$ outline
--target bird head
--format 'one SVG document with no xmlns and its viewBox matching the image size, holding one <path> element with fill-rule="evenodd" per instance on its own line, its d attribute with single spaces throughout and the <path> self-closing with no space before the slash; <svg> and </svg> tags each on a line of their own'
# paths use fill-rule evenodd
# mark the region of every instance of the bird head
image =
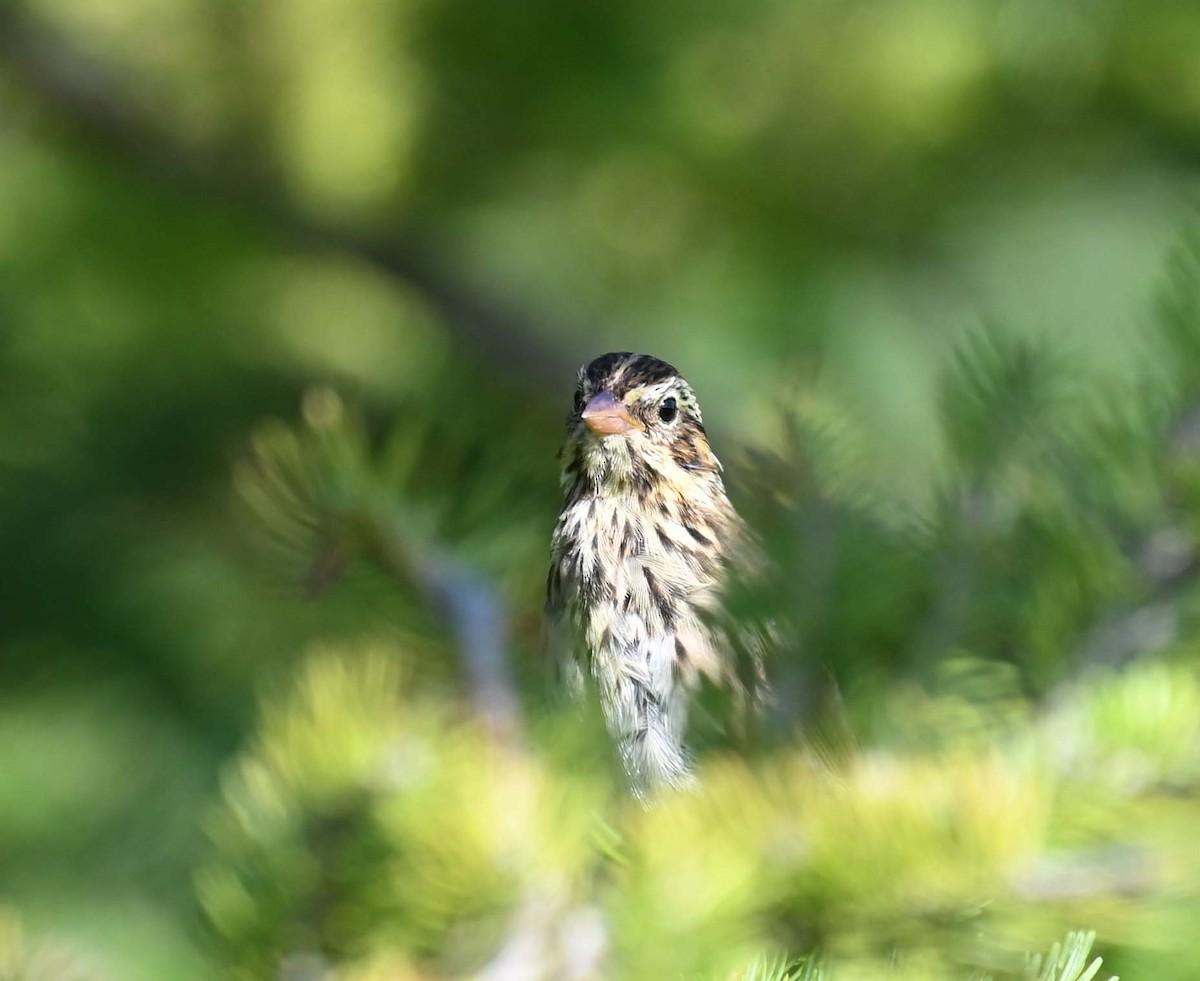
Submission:
<svg viewBox="0 0 1200 981">
<path fill-rule="evenodd" d="M 720 472 L 720 466 L 709 447 L 700 410 L 692 389 L 672 365 L 647 355 L 622 352 L 603 355 L 579 369 L 573 408 L 567 420 L 568 439 L 564 454 L 564 479 L 569 482 L 581 478 L 597 489 L 675 490 L 686 495 L 689 483 Z"/>
</svg>

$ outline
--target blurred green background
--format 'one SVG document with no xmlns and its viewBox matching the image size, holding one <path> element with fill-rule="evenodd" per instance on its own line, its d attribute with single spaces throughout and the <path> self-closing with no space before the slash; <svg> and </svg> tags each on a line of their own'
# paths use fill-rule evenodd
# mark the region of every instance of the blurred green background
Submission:
<svg viewBox="0 0 1200 981">
<path fill-rule="evenodd" d="M 1182 0 L 748 0 L 488 3 L 477 0 L 0 0 L 0 898 L 32 950 L 62 944 L 105 978 L 224 977 L 231 956 L 246 976 L 322 977 L 232 944 L 193 875 L 214 853 L 212 825 L 236 757 L 265 738 L 258 699 L 291 689 L 309 646 L 386 640 L 447 706 L 470 695 L 452 638 L 421 586 L 352 556 L 314 586 L 311 553 L 283 526 L 284 555 L 245 500 L 261 457 L 303 456 L 341 521 L 368 497 L 394 509 L 405 538 L 478 572 L 509 614 L 508 651 L 531 725 L 546 713 L 538 641 L 545 554 L 558 503 L 556 453 L 577 365 L 607 350 L 644 350 L 677 364 L 698 391 L 715 445 L 737 484 L 755 485 L 754 452 L 777 461 L 776 507 L 745 502 L 798 566 L 791 609 L 800 635 L 782 689 L 815 716 L 833 690 L 862 741 L 901 752 L 979 744 L 1043 716 L 1082 669 L 1160 656 L 1192 678 L 1196 480 L 1188 440 L 1191 300 L 1188 239 L 1200 160 L 1200 7 Z M 1148 715 L 1182 727 L 1145 737 L 1184 804 L 1197 792 L 1192 708 L 1099 695 L 1099 706 L 1134 726 Z M 1108 906 L 1093 927 L 1128 977 L 1200 977 L 1200 952 L 1175 953 L 1159 920 L 1151 941 Z M 838 934 L 828 926 L 770 932 L 794 957 Z M 353 960 L 364 951 L 283 932 L 282 946 Z M 1194 923 L 1196 881 L 1174 889 L 1166 922 Z M 618 976 L 667 977 L 674 968 L 632 952 Z M 424 976 L 469 976 L 468 968 L 417 958 Z M 1039 950 L 1060 934 L 1057 922 L 1018 937 Z M 312 457 L 311 434 L 344 425 L 348 432 Z M 1038 389 L 1043 352 L 1054 373 L 1053 400 Z"/>
</svg>

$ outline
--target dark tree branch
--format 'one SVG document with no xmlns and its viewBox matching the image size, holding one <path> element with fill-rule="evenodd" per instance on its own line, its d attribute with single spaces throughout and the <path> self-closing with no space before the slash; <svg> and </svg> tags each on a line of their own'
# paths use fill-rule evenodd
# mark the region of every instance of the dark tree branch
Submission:
<svg viewBox="0 0 1200 981">
<path fill-rule="evenodd" d="M 264 221 L 283 237 L 303 247 L 349 254 L 414 287 L 432 304 L 462 349 L 504 368 L 527 383 L 560 387 L 577 366 L 536 328 L 533 318 L 495 298 L 437 259 L 434 244 L 412 231 L 382 238 L 330 225 L 309 216 L 287 199 L 275 181 L 248 175 L 244 163 L 211 148 L 189 146 L 170 133 L 99 65 L 89 60 L 22 11 L 13 0 L 0 0 L 0 70 L 56 120 L 116 157 L 140 177 L 171 186 L 236 208 Z"/>
<path fill-rule="evenodd" d="M 439 613 L 454 637 L 465 671 L 467 684 L 475 709 L 497 737 L 510 742 L 519 736 L 521 709 L 507 651 L 508 615 L 505 605 L 493 584 L 444 549 L 430 547 L 418 548 L 408 541 L 389 512 L 366 515 L 362 530 L 368 552 L 378 565 L 403 584 L 415 584 L 431 607 Z"/>
<path fill-rule="evenodd" d="M 1187 516 L 1170 507 L 1163 520 L 1148 529 L 1144 529 L 1123 544 L 1122 551 L 1137 574 L 1141 591 L 1137 598 L 1103 611 L 1084 632 L 1067 662 L 1074 676 L 1096 669 L 1122 668 L 1132 661 L 1161 654 L 1177 640 L 1184 625 L 1185 613 L 1200 577 L 1200 549 L 1188 526 Z M 1200 458 L 1200 406 L 1190 400 L 1176 413 L 1165 435 L 1163 452 L 1174 462 L 1186 461 L 1192 467 Z"/>
</svg>

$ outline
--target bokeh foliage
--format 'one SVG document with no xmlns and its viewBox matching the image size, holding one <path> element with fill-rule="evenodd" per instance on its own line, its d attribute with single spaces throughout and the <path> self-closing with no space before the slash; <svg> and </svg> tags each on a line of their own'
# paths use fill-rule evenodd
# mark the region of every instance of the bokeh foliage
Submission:
<svg viewBox="0 0 1200 981">
<path fill-rule="evenodd" d="M 835 0 L 496 4 L 442 0 L 120 0 L 0 1 L 0 814 L 0 976 L 181 978 L 213 976 L 469 976 L 486 965 L 592 963 L 616 976 L 811 976 L 847 977 L 980 971 L 1020 977 L 1020 951 L 1045 951 L 1069 929 L 1094 929 L 1107 971 L 1154 979 L 1200 975 L 1193 930 L 1200 879 L 1186 833 L 1196 820 L 1199 287 L 1190 193 L 1200 149 L 1200 17 L 1185 0 Z M 538 647 L 544 554 L 557 503 L 555 455 L 575 366 L 606 349 L 645 349 L 679 364 L 697 389 L 740 505 L 770 543 L 778 575 L 735 603 L 734 614 L 787 627 L 764 744 L 706 756 L 701 793 L 646 812 L 624 800 L 595 720 L 547 698 Z"/>
</svg>

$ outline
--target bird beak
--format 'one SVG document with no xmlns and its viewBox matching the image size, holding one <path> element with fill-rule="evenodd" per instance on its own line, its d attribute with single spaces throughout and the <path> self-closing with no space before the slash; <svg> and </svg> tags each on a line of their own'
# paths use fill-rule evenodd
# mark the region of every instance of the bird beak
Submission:
<svg viewBox="0 0 1200 981">
<path fill-rule="evenodd" d="M 620 434 L 635 429 L 645 429 L 642 425 L 632 418 L 624 404 L 617 400 L 611 392 L 606 390 L 597 394 L 590 399 L 580 416 L 592 431 L 603 435 Z"/>
</svg>

